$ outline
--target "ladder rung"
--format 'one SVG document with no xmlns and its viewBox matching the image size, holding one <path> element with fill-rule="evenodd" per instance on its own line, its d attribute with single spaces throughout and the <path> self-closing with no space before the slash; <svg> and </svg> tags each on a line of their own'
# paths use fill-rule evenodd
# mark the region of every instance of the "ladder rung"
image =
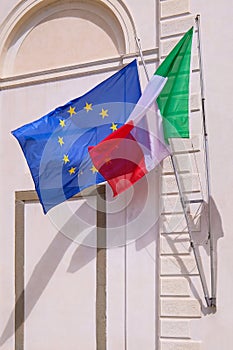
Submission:
<svg viewBox="0 0 233 350">
<path fill-rule="evenodd" d="M 202 203 L 205 201 L 202 199 L 195 199 L 191 200 L 185 200 L 185 203 L 191 204 L 198 203 Z"/>
</svg>

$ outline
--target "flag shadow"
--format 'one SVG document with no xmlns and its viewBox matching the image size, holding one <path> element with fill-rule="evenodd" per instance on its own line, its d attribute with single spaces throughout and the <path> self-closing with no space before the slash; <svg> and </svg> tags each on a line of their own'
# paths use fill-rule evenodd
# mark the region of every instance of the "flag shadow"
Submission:
<svg viewBox="0 0 233 350">
<path fill-rule="evenodd" d="M 31 313 L 54 274 L 59 264 L 69 248 L 75 240 L 76 237 L 69 238 L 62 233 L 62 231 L 67 232 L 66 228 L 70 225 L 73 216 L 80 216 L 81 206 L 72 216 L 62 228 L 55 236 L 45 252 L 36 265 L 27 284 L 17 300 L 0 338 L 0 347 L 4 345 L 9 338 L 13 336 L 17 332 L 23 332 L 24 323 Z M 74 273 L 81 269 L 96 257 L 96 249 L 85 246 L 85 238 L 81 243 L 79 238 L 79 245 L 71 259 L 67 272 Z M 15 278 L 25 278 L 22 276 L 18 276 Z M 77 236 L 82 233 L 77 231 Z M 91 230 L 88 235 L 92 235 Z M 18 317 L 15 316 L 17 312 Z"/>
</svg>

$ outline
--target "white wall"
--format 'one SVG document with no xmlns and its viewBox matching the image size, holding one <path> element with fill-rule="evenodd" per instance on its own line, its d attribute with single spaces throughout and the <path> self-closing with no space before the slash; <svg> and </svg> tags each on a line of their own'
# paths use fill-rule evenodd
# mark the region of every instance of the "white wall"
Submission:
<svg viewBox="0 0 233 350">
<path fill-rule="evenodd" d="M 108 224 L 117 226 L 118 234 L 133 236 L 132 240 L 127 246 L 117 247 L 108 250 L 107 259 L 108 297 L 107 301 L 108 315 L 107 325 L 108 349 L 140 349 L 144 347 L 148 349 L 158 349 L 158 338 L 162 331 L 161 350 L 228 349 L 233 339 L 232 331 L 233 320 L 231 304 L 231 294 L 233 284 L 230 273 L 233 267 L 232 250 L 231 213 L 232 206 L 231 191 L 231 175 L 233 168 L 231 157 L 232 140 L 231 135 L 233 124 L 231 115 L 232 103 L 231 57 L 233 53 L 232 43 L 232 8 L 226 0 L 220 3 L 196 1 L 167 0 L 163 2 L 169 14 L 161 19 L 161 31 L 162 39 L 159 43 L 158 20 L 160 16 L 156 1 L 149 0 L 145 3 L 128 0 L 123 3 L 128 6 L 144 50 L 154 49 L 160 43 L 161 54 L 165 55 L 179 35 L 179 29 L 188 27 L 196 14 L 201 13 L 201 23 L 207 122 L 209 137 L 211 180 L 211 193 L 214 202 L 212 224 L 217 243 L 217 312 L 213 314 L 205 308 L 199 279 L 196 275 L 193 258 L 188 256 L 189 250 L 186 237 L 185 245 L 179 245 L 187 265 L 191 272 L 188 276 L 180 272 L 180 265 L 176 263 L 181 258 L 161 239 L 161 259 L 159 259 L 158 224 L 157 220 L 159 211 L 159 190 L 158 173 L 152 172 L 143 183 L 135 186 L 135 196 L 132 204 L 120 213 L 121 203 L 109 204 L 109 208 L 117 213 L 116 217 L 108 216 Z M 101 67 L 107 70 L 111 68 L 111 72 L 101 72 L 93 65 L 93 73 L 88 76 L 76 76 L 56 82 L 43 82 L 37 85 L 20 86 L 20 80 L 17 80 L 18 87 L 0 91 L 1 118 L 1 193 L 0 210 L 2 219 L 0 235 L 0 311 L 0 337 L 3 350 L 12 350 L 14 346 L 12 313 L 14 306 L 14 191 L 33 189 L 33 184 L 25 161 L 17 143 L 11 135 L 10 131 L 45 114 L 50 110 L 85 92 L 111 74 L 119 63 L 120 59 L 116 57 L 115 64 L 107 61 Z M 59 313 L 58 322 L 64 342 L 58 349 L 66 349 L 68 342 L 72 346 L 79 331 L 79 347 L 92 349 L 95 341 L 94 326 L 95 251 L 73 244 L 61 258 L 58 265 L 29 314 L 26 323 L 26 349 L 52 348 L 58 331 L 52 327 L 56 313 Z M 34 204 L 26 208 L 27 247 L 31 246 L 30 254 L 26 256 L 26 284 L 37 271 L 44 254 L 49 248 L 56 234 L 48 218 L 44 217 L 38 204 Z M 64 298 L 72 313 L 72 326 L 64 332 L 61 317 L 63 311 L 68 318 L 67 312 L 59 302 L 58 293 L 54 301 L 49 302 L 52 294 L 59 289 L 60 278 L 67 280 L 67 286 L 73 287 L 72 297 L 79 293 L 79 284 L 89 292 L 81 294 L 82 303 L 78 304 L 80 312 L 79 324 L 83 320 L 86 326 L 75 333 L 76 313 L 72 306 L 73 299 Z M 4 0 L 0 16 L 2 23 L 13 7 L 23 2 Z M 79 255 L 80 251 L 85 264 L 71 273 L 68 270 L 72 259 L 80 267 Z M 41 241 L 37 241 L 38 225 L 50 233 Z M 44 330 L 36 330 L 47 323 L 50 336 L 48 344 L 43 343 L 45 335 Z M 158 278 L 161 263 L 161 293 L 166 296 L 160 300 Z M 150 76 L 154 72 L 155 61 L 148 65 Z M 140 73 L 142 85 L 147 83 L 141 66 Z M 208 258 L 204 249 L 203 254 L 206 270 Z M 1 82 L 5 86 L 13 83 L 6 80 Z M 65 240 L 58 243 L 61 252 Z M 58 291 L 66 294 L 66 285 Z M 162 315 L 161 330 L 159 323 L 160 311 Z M 126 202 L 133 194 L 129 191 L 128 198 L 123 198 Z M 153 52 L 148 59 L 157 57 Z M 118 224 L 121 220 L 128 225 Z M 53 313 L 47 313 L 50 306 Z M 160 301 L 163 307 L 159 311 Z M 59 71 L 59 76 L 66 73 Z M 32 230 L 35 223 L 37 230 Z M 202 309 L 200 313 L 199 298 Z M 33 336 L 37 344 L 33 344 Z M 43 338 L 38 340 L 38 334 Z M 186 314 L 191 309 L 192 313 Z"/>
<path fill-rule="evenodd" d="M 93 349 L 95 345 L 95 276 L 96 253 L 94 248 L 90 248 L 74 243 L 59 233 L 47 214 L 45 217 L 39 204 L 27 204 L 25 219 L 25 316 L 25 349 L 49 349 L 57 347 L 61 349 L 74 348 Z M 157 261 L 158 217 L 158 174 L 153 172 L 125 196 L 109 202 L 108 207 L 115 215 L 108 216 L 108 225 L 115 228 L 109 234 L 116 235 L 118 240 L 120 234 L 126 235 L 128 244 L 124 247 L 124 242 L 118 243 L 108 250 L 107 261 L 107 306 L 108 310 L 107 323 L 108 349 L 121 349 L 127 344 L 128 349 L 154 348 L 158 340 L 158 265 Z M 113 63 L 105 58 L 110 55 L 107 46 L 100 57 L 105 60 L 105 64 L 91 67 L 96 71 L 91 74 L 53 82 L 43 82 L 44 76 L 40 78 L 42 83 L 26 86 L 17 78 L 17 87 L 13 88 L 14 80 L 4 80 L 2 84 L 8 84 L 8 88 L 0 92 L 1 109 L 2 169 L 1 176 L 1 214 L 4 219 L 1 227 L 0 238 L 2 243 L 0 249 L 0 293 L 4 302 L 0 304 L 1 313 L 0 322 L 0 336 L 2 349 L 10 350 L 14 348 L 14 265 L 14 193 L 18 190 L 32 190 L 34 186 L 25 160 L 17 142 L 10 133 L 13 129 L 38 118 L 58 106 L 84 93 L 116 71 L 121 60 L 116 51 L 110 54 L 117 58 Z M 144 49 L 155 49 L 156 33 L 156 8 L 155 1 L 150 1 L 142 17 L 140 7 L 132 2 L 128 4 Z M 6 61 L 3 71 L 4 76 L 42 69 L 50 69 L 51 65 L 46 66 L 46 59 L 40 60 L 30 61 L 30 70 L 27 69 L 27 56 L 23 44 L 27 49 L 29 40 L 38 40 L 32 31 L 23 43 L 13 42 L 9 47 L 11 62 Z M 146 81 L 144 70 L 140 68 L 140 75 L 143 87 Z M 90 45 L 87 54 L 90 60 L 96 60 Z M 155 71 L 155 61 L 148 65 L 150 76 Z M 52 25 L 41 26 L 46 36 L 46 30 L 52 30 Z M 38 57 L 40 57 L 40 47 L 35 45 Z M 5 16 L 9 13 L 8 2 L 5 8 Z M 17 54 L 19 48 L 20 56 L 20 67 Z M 132 49 L 125 54 L 136 54 Z M 25 33 L 23 23 L 21 23 L 22 33 Z M 58 71 L 59 77 L 66 73 Z M 12 5 L 23 4 L 15 1 Z M 36 16 L 32 24 L 36 25 Z M 145 19 L 148 25 L 143 25 Z M 153 52 L 151 58 L 155 57 Z"/>
<path fill-rule="evenodd" d="M 200 13 L 201 17 L 201 26 L 204 72 L 206 106 L 207 122 L 209 139 L 211 181 L 211 194 L 214 202 L 213 215 L 212 220 L 213 232 L 217 241 L 217 309 L 215 314 L 206 315 L 200 320 L 194 323 L 192 329 L 193 336 L 203 340 L 203 349 L 226 349 L 230 348 L 233 340 L 232 330 L 233 322 L 233 315 L 231 306 L 233 283 L 231 276 L 231 272 L 233 267 L 232 250 L 233 243 L 232 232 L 232 183 L 233 163 L 231 159 L 232 141 L 231 132 L 233 128 L 233 121 L 231 113 L 233 107 L 232 94 L 233 86 L 231 75 L 233 48 L 231 44 L 233 36 L 233 27 L 232 20 L 233 10 L 228 1 L 218 2 L 214 4 L 208 4 L 201 1 L 192 1 L 193 13 Z M 215 218 L 218 211 L 219 219 Z"/>
</svg>

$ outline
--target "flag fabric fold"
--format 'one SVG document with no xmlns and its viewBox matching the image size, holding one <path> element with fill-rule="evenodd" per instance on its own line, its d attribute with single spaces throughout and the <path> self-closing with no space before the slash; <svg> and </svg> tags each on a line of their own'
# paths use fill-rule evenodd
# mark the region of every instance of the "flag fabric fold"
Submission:
<svg viewBox="0 0 233 350">
<path fill-rule="evenodd" d="M 192 47 L 193 27 L 191 27 L 177 44 L 158 68 L 154 74 L 168 78 L 164 88 L 157 98 L 157 103 L 163 119 L 163 123 L 164 137 L 167 143 L 169 138 L 189 138 L 189 94 L 190 74 L 191 52 Z"/>
<path fill-rule="evenodd" d="M 131 114 L 126 124 L 95 146 L 89 148 L 89 152 L 92 159 L 93 163 L 100 174 L 107 180 L 113 191 L 113 195 L 116 196 L 127 189 L 159 164 L 166 157 L 170 154 L 170 148 L 167 141 L 171 137 L 189 137 L 189 126 L 188 121 L 190 60 L 193 29 L 192 27 L 181 39 L 175 47 L 159 67 L 147 85 L 137 104 Z"/>
<path fill-rule="evenodd" d="M 105 181 L 92 162 L 88 152 L 88 146 L 92 146 L 96 145 L 120 126 L 124 125 L 141 95 L 140 84 L 139 80 L 136 59 L 129 64 L 82 96 L 75 99 L 62 106 L 57 108 L 41 118 L 12 131 L 12 133 L 18 141 L 21 147 L 29 167 L 35 186 L 37 193 L 45 213 L 50 209 L 60 203 L 73 196 L 84 189 L 95 184 Z"/>
</svg>

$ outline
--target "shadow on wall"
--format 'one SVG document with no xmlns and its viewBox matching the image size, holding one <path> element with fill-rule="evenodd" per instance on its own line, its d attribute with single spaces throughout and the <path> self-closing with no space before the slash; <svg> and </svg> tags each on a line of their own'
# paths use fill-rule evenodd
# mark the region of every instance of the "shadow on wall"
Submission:
<svg viewBox="0 0 233 350">
<path fill-rule="evenodd" d="M 91 261 L 96 258 L 96 249 L 93 245 L 93 239 L 96 235 L 95 218 L 92 223 L 93 212 L 93 208 L 87 205 L 85 200 L 82 205 L 77 209 L 66 223 L 55 236 L 44 253 L 40 258 L 31 275 L 24 289 L 16 302 L 15 307 L 11 314 L 0 338 L 0 347 L 10 338 L 14 335 L 14 331 L 19 333 L 23 331 L 24 323 L 30 315 L 35 306 L 38 302 L 42 294 L 48 285 L 55 272 L 69 248 L 74 241 L 78 241 L 79 243 L 70 260 L 67 270 L 68 273 L 75 273 L 81 269 Z M 131 199 L 130 203 L 127 203 L 127 217 L 129 221 L 139 217 L 140 211 L 140 205 L 144 211 L 148 195 L 147 180 L 144 178 L 134 186 L 134 194 Z M 138 226 L 138 231 L 142 232 L 139 239 L 137 236 L 131 235 L 127 238 L 136 245 L 136 250 L 140 250 L 146 248 L 146 252 L 150 255 L 148 247 L 158 236 L 154 232 L 158 231 L 157 222 L 157 217 L 156 221 L 146 229 L 142 231 L 142 227 Z M 114 237 L 111 237 L 111 242 L 115 248 L 119 242 L 119 246 L 123 246 L 126 238 L 125 231 L 126 210 L 119 210 L 119 216 L 112 214 L 110 222 L 113 226 L 117 224 L 122 228 L 122 236 L 120 233 L 120 242 L 117 236 L 118 230 L 114 231 Z M 80 223 L 80 227 L 75 229 L 70 237 L 65 236 L 63 232 L 70 232 L 73 221 L 77 222 L 76 218 L 84 218 L 94 227 L 84 234 L 85 228 Z M 26 253 L 22 251 L 22 257 Z M 23 279 L 23 276 L 16 277 Z M 154 262 L 154 257 L 151 257 Z"/>
<path fill-rule="evenodd" d="M 214 273 L 213 280 L 213 288 L 212 292 L 216 298 L 218 279 L 218 240 L 224 236 L 223 228 L 222 223 L 221 217 L 213 197 L 210 197 L 209 209 L 210 211 L 210 226 L 212 246 L 213 254 L 212 255 L 213 275 Z M 203 247 L 205 252 L 209 256 L 209 260 L 211 256 L 210 251 L 210 242 L 208 239 L 208 203 L 204 202 L 202 213 L 200 217 L 200 228 L 199 236 L 194 241 L 198 246 L 198 252 L 200 256 L 202 256 L 201 247 Z M 209 308 L 203 306 L 202 309 L 204 315 L 208 314 L 212 312 L 217 309 Z M 206 242 L 203 244 L 202 242 Z"/>
<path fill-rule="evenodd" d="M 211 286 L 206 282 L 210 280 L 210 271 L 209 267 L 210 263 L 210 241 L 208 238 L 208 204 L 204 202 L 200 213 L 198 219 L 195 217 L 189 216 L 189 220 L 192 232 L 192 238 L 196 248 L 196 252 L 200 259 L 200 261 L 208 261 L 208 264 L 201 264 L 204 274 L 204 283 L 210 291 Z M 184 235 L 187 231 L 187 227 L 184 227 L 184 232 L 176 234 L 174 239 L 173 235 L 166 235 L 166 241 L 170 248 L 176 258 L 176 263 L 179 267 L 180 272 L 189 282 L 191 290 L 195 298 L 201 301 L 202 311 L 204 315 L 216 312 L 215 308 L 205 306 L 202 301 L 203 299 L 203 294 L 199 292 L 192 281 L 192 277 L 188 275 L 193 272 L 188 270 L 182 258 L 179 254 L 179 250 L 176 248 L 177 244 L 181 244 L 187 253 L 191 252 L 192 250 L 191 246 L 188 247 L 189 241 Z M 213 261 L 214 279 L 213 292 L 216 296 L 217 284 L 218 252 L 217 246 L 218 240 L 224 236 L 221 217 L 213 198 L 211 196 L 210 201 L 210 222 L 213 252 Z M 196 271 L 196 266 L 193 267 Z"/>
<path fill-rule="evenodd" d="M 35 267 L 29 280 L 25 288 L 16 302 L 15 307 L 11 314 L 4 330 L 0 338 L 0 347 L 14 334 L 14 322 L 15 324 L 15 332 L 19 329 L 30 315 L 34 307 L 51 279 L 63 257 L 73 242 L 72 238 L 67 238 L 62 232 L 58 232 L 39 261 Z M 83 245 L 79 245 L 71 260 L 68 272 L 73 272 L 77 271 L 90 262 L 94 258 L 96 257 L 96 249 Z M 73 215 L 70 219 L 60 231 L 66 230 L 69 226 L 73 216 L 81 215 L 78 212 L 83 209 L 81 206 Z M 20 310 L 25 310 L 24 317 L 23 316 L 23 311 L 15 321 L 15 312 L 20 312 Z M 25 306 L 25 295 L 27 296 L 26 303 L 26 309 Z M 85 244 L 84 240 L 83 244 Z"/>
<path fill-rule="evenodd" d="M 14 334 L 13 326 L 15 319 L 15 314 L 16 310 L 21 310 L 25 303 L 24 296 L 27 296 L 25 312 L 24 317 L 20 317 L 14 326 L 16 331 L 21 327 L 32 311 L 56 270 L 63 257 L 75 238 L 71 239 L 58 232 L 37 264 L 24 290 L 17 301 L 14 309 L 11 314 L 4 330 L 0 338 L 0 347 Z M 82 244 L 77 247 L 71 259 L 67 272 L 74 273 L 81 269 L 96 257 L 96 248 L 87 247 L 90 237 L 93 237 L 93 232 L 89 232 Z M 214 252 L 214 261 L 215 271 L 217 271 L 217 243 L 219 238 L 223 237 L 223 232 L 221 218 L 213 198 L 211 198 L 211 223 Z M 138 239 L 135 240 L 136 250 L 147 249 L 152 242 L 158 239 L 158 221 L 147 232 Z M 195 242 L 198 246 L 198 251 L 200 254 L 199 247 L 204 247 L 206 253 L 209 255 L 209 244 L 203 244 L 207 237 L 206 224 L 206 204 L 200 218 L 201 222 L 201 231 L 195 234 Z M 190 283 L 190 287 L 194 296 L 198 299 L 202 300 L 203 298 L 195 287 L 191 282 L 191 278 L 187 277 Z M 187 269 L 179 255 L 176 262 L 179 264 L 181 273 L 187 274 Z M 168 241 L 174 254 L 179 254 L 175 246 L 176 242 L 168 239 Z M 86 211 L 83 205 L 72 215 L 80 217 L 80 212 Z M 206 308 L 202 304 L 203 313 L 207 314 L 214 311 L 210 308 Z M 64 226 L 61 231 L 70 225 L 69 220 Z M 179 238 L 182 239 L 182 233 Z M 150 254 L 148 249 L 148 254 Z"/>
</svg>

